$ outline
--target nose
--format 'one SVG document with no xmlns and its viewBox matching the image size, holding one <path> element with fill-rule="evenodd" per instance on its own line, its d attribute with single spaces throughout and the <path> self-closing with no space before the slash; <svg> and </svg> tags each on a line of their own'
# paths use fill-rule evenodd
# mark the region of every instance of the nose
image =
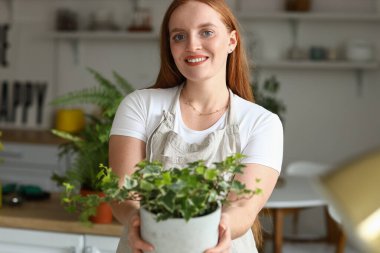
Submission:
<svg viewBox="0 0 380 253">
<path fill-rule="evenodd" d="M 189 35 L 187 42 L 186 49 L 186 50 L 190 52 L 194 52 L 201 49 L 202 48 L 201 39 L 194 35 Z"/>
</svg>

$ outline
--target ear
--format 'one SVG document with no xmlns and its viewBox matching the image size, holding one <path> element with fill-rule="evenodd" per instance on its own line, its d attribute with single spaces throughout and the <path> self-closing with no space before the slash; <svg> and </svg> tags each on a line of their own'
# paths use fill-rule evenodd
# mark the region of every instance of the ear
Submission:
<svg viewBox="0 0 380 253">
<path fill-rule="evenodd" d="M 238 41 L 237 36 L 237 32 L 238 31 L 234 30 L 230 32 L 229 45 L 229 51 L 231 52 L 236 48 Z"/>
</svg>

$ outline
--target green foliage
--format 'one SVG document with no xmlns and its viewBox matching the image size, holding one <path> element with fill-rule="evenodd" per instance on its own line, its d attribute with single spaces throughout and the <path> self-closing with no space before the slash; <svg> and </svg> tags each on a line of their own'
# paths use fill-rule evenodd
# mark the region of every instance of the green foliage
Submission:
<svg viewBox="0 0 380 253">
<path fill-rule="evenodd" d="M 63 175 L 54 174 L 51 178 L 61 186 L 63 182 L 67 182 L 78 187 L 93 190 L 100 190 L 96 182 L 100 163 L 104 164 L 108 164 L 108 143 L 111 126 L 119 104 L 128 93 L 134 90 L 132 86 L 123 78 L 115 72 L 112 73 L 116 83 L 113 83 L 94 70 L 88 69 L 99 85 L 95 87 L 72 92 L 57 98 L 51 104 L 58 105 L 89 104 L 95 105 L 99 107 L 101 112 L 101 116 L 87 115 L 87 122 L 85 128 L 77 134 L 73 134 L 53 129 L 52 133 L 68 141 L 62 145 L 60 155 L 71 155 L 74 159 L 68 171 Z"/>
<path fill-rule="evenodd" d="M 85 104 L 91 104 L 96 105 L 100 107 L 102 112 L 102 117 L 112 120 L 114 118 L 117 108 L 121 101 L 126 95 L 134 90 L 133 86 L 116 72 L 113 72 L 113 76 L 115 80 L 115 84 L 101 75 L 101 74 L 94 70 L 88 67 L 88 71 L 92 74 L 99 85 L 98 87 L 94 87 L 72 92 L 62 96 L 52 101 L 52 105 L 60 106 L 62 105 Z"/>
<path fill-rule="evenodd" d="M 282 122 L 284 122 L 284 113 L 286 112 L 286 108 L 283 102 L 276 97 L 276 93 L 277 93 L 280 87 L 280 83 L 274 75 L 272 75 L 272 76 L 264 80 L 263 86 L 262 88 L 257 85 L 253 85 L 252 90 L 253 88 L 254 92 L 256 103 L 262 106 L 268 110 L 278 115 Z"/>
<path fill-rule="evenodd" d="M 244 165 L 239 162 L 243 156 L 240 154 L 236 154 L 219 163 L 214 163 L 214 167 L 206 167 L 203 161 L 197 161 L 189 164 L 184 168 L 172 168 L 164 171 L 162 164 L 158 162 L 154 162 L 142 161 L 137 165 L 138 169 L 130 176 L 126 176 L 122 187 L 118 186 L 119 179 L 108 166 L 100 165 L 101 170 L 98 175 L 98 181 L 99 187 L 105 194 L 104 198 L 96 195 L 83 196 L 73 193 L 73 186 L 69 184 L 65 184 L 66 189 L 64 199 L 67 206 L 68 210 L 81 210 L 81 220 L 86 222 L 94 209 L 94 205 L 100 202 L 105 202 L 131 200 L 139 201 L 141 206 L 156 215 L 158 221 L 173 218 L 183 218 L 188 221 L 190 218 L 205 215 L 214 211 L 219 206 L 230 203 L 227 197 L 228 193 L 232 192 L 236 194 L 237 198 L 248 198 L 255 194 L 260 194 L 262 190 L 258 188 L 253 191 L 246 188 L 244 184 L 234 179 L 234 175 L 238 173 L 242 173 Z M 255 181 L 259 184 L 259 179 Z"/>
</svg>

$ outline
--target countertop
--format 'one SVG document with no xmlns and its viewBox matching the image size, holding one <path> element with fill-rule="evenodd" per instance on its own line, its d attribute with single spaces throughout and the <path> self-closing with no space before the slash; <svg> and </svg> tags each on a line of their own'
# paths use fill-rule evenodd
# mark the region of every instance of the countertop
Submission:
<svg viewBox="0 0 380 253">
<path fill-rule="evenodd" d="M 58 232 L 82 234 L 90 234 L 112 236 L 120 236 L 123 229 L 122 225 L 116 221 L 110 224 L 95 224 L 90 227 L 88 227 L 79 222 L 75 214 L 71 214 L 64 210 L 64 209 L 60 203 L 60 198 L 58 193 L 53 193 L 48 200 L 30 201 L 25 201 L 21 206 L 13 207 L 3 205 L 0 209 L 0 227 L 41 230 Z"/>
<path fill-rule="evenodd" d="M 0 129 L 2 133 L 2 135 L 0 139 L 5 142 L 11 142 L 27 144 L 40 144 L 57 145 L 61 144 L 65 142 L 65 140 L 58 137 L 54 135 L 48 130 L 31 130 L 11 129 Z"/>
</svg>

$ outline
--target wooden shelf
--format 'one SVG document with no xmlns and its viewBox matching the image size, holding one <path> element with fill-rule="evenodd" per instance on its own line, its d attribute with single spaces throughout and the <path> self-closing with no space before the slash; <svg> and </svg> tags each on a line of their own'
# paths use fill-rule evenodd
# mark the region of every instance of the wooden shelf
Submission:
<svg viewBox="0 0 380 253">
<path fill-rule="evenodd" d="M 109 40 L 158 40 L 159 36 L 158 34 L 151 32 L 133 32 L 135 33 L 130 32 L 114 31 L 116 32 L 108 31 L 77 31 L 75 32 L 53 32 L 49 34 L 49 37 L 56 39 L 80 40 L 88 40 L 93 39 L 102 40 L 100 39 Z"/>
<path fill-rule="evenodd" d="M 288 61 L 284 60 L 282 61 L 259 61 L 255 64 L 250 65 L 254 68 L 261 68 L 284 69 L 311 69 L 330 70 L 376 70 L 379 66 L 378 62 L 359 62 L 339 61 L 335 62 L 329 61 Z"/>
<path fill-rule="evenodd" d="M 240 20 L 279 20 L 277 21 L 286 20 L 313 21 L 338 21 L 351 22 L 349 21 L 356 22 L 380 22 L 380 15 L 375 13 L 362 14 L 350 13 L 317 13 L 319 12 L 313 13 L 314 12 L 307 13 L 285 12 L 275 12 L 259 13 L 249 12 L 251 13 L 245 12 L 239 12 L 238 16 Z"/>
</svg>

